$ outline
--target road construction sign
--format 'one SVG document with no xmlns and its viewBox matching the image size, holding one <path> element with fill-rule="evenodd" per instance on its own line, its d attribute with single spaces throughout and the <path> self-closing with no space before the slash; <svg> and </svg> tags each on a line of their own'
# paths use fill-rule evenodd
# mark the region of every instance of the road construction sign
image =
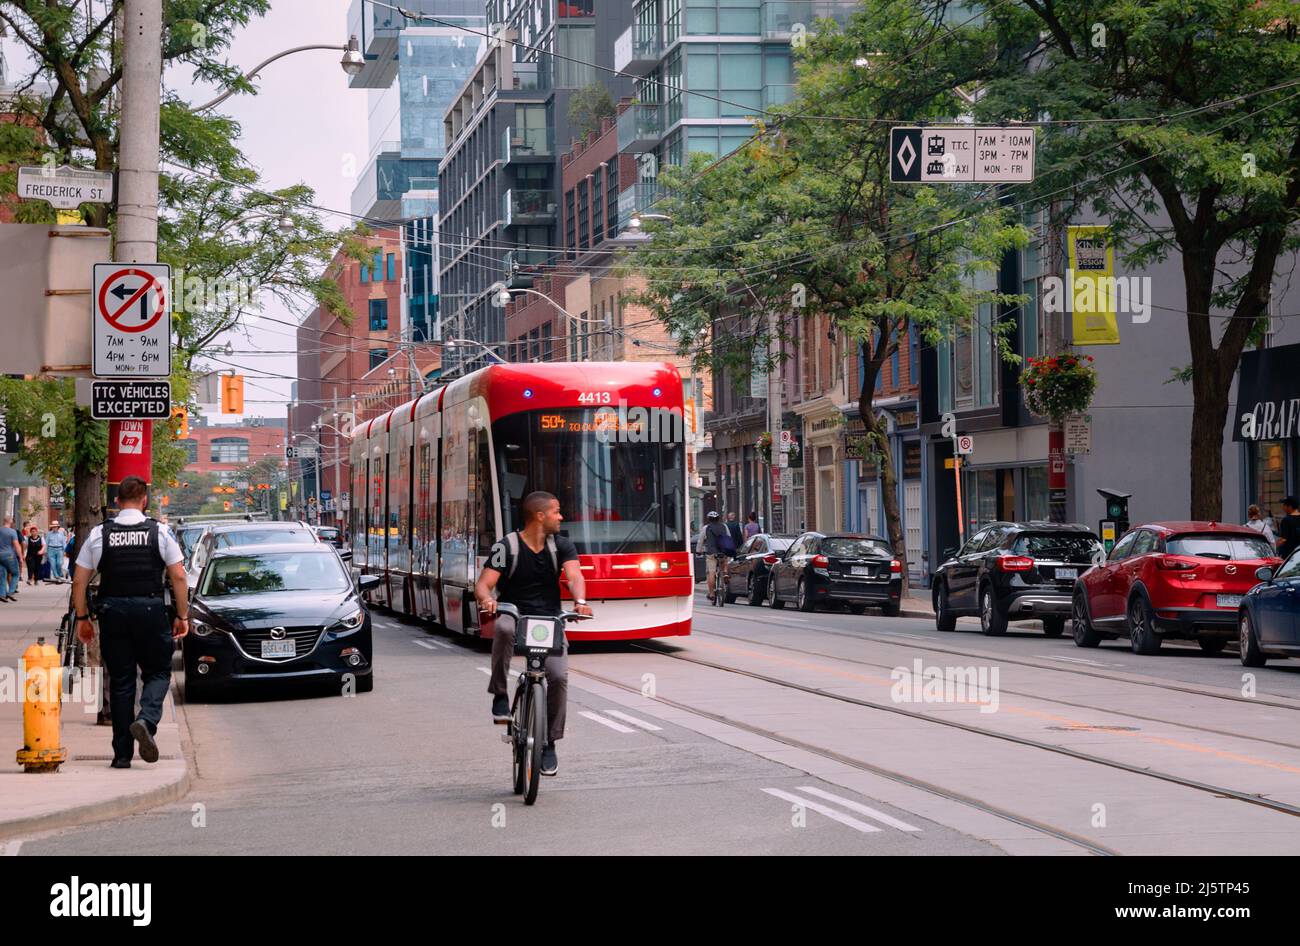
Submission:
<svg viewBox="0 0 1300 946">
<path fill-rule="evenodd" d="M 170 266 L 163 264 L 95 263 L 92 283 L 93 373 L 96 377 L 121 378 L 167 378 L 171 373 Z"/>
</svg>

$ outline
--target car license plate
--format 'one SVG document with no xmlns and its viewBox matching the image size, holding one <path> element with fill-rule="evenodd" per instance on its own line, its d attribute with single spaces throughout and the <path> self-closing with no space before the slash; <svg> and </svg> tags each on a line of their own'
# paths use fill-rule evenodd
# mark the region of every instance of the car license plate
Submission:
<svg viewBox="0 0 1300 946">
<path fill-rule="evenodd" d="M 870 577 L 872 573 L 871 567 L 866 566 L 851 566 L 850 571 L 851 576 Z"/>
<path fill-rule="evenodd" d="M 1235 609 L 1239 607 L 1242 600 L 1242 595 L 1225 595 L 1221 594 L 1217 596 L 1217 606 L 1220 608 L 1230 608 Z"/>
<path fill-rule="evenodd" d="M 1075 580 L 1078 576 L 1078 570 L 1075 568 L 1057 568 L 1055 571 L 1055 578 L 1058 580 Z"/>
<path fill-rule="evenodd" d="M 269 640 L 261 642 L 261 654 L 262 658 L 283 657 L 296 657 L 296 640 Z"/>
</svg>

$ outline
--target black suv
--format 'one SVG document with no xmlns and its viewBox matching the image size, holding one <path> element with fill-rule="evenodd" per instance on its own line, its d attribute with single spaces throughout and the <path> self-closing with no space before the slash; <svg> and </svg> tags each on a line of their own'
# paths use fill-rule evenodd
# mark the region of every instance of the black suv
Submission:
<svg viewBox="0 0 1300 946">
<path fill-rule="evenodd" d="M 1009 619 L 1041 618 L 1046 636 L 1061 636 L 1072 606 L 1074 581 L 1103 556 L 1102 545 L 1095 534 L 1084 525 L 1031 521 L 1019 523 L 995 522 L 981 527 L 955 555 L 949 550 L 946 560 L 933 576 L 932 597 L 939 631 L 954 631 L 957 616 L 978 615 L 985 635 L 1004 635 Z"/>
<path fill-rule="evenodd" d="M 868 606 L 879 607 L 886 616 L 896 616 L 899 612 L 901 597 L 901 562 L 894 557 L 888 540 L 872 535 L 807 532 L 800 536 L 781 560 L 770 567 L 766 598 L 771 608 L 782 608 L 787 598 L 793 598 L 800 610 L 812 611 L 821 603 L 845 603 L 854 614 L 862 614 Z"/>
</svg>

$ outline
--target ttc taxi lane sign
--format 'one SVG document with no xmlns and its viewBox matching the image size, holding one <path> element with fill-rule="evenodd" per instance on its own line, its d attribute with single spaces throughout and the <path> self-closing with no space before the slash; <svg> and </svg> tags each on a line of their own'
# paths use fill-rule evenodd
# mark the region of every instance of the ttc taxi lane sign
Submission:
<svg viewBox="0 0 1300 946">
<path fill-rule="evenodd" d="M 92 372 L 96 377 L 119 378 L 165 378 L 171 375 L 171 333 L 170 266 L 164 264 L 98 263 L 94 265 L 92 296 L 93 352 Z"/>
</svg>

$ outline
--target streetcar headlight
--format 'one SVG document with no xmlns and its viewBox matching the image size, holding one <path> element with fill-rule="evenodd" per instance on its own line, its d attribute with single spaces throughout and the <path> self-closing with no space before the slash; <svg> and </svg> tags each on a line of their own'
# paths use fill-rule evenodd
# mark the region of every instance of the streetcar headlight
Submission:
<svg viewBox="0 0 1300 946">
<path fill-rule="evenodd" d="M 644 559 L 639 563 L 639 568 L 642 573 L 647 575 L 653 573 L 656 567 L 656 562 L 652 559 Z"/>
</svg>

